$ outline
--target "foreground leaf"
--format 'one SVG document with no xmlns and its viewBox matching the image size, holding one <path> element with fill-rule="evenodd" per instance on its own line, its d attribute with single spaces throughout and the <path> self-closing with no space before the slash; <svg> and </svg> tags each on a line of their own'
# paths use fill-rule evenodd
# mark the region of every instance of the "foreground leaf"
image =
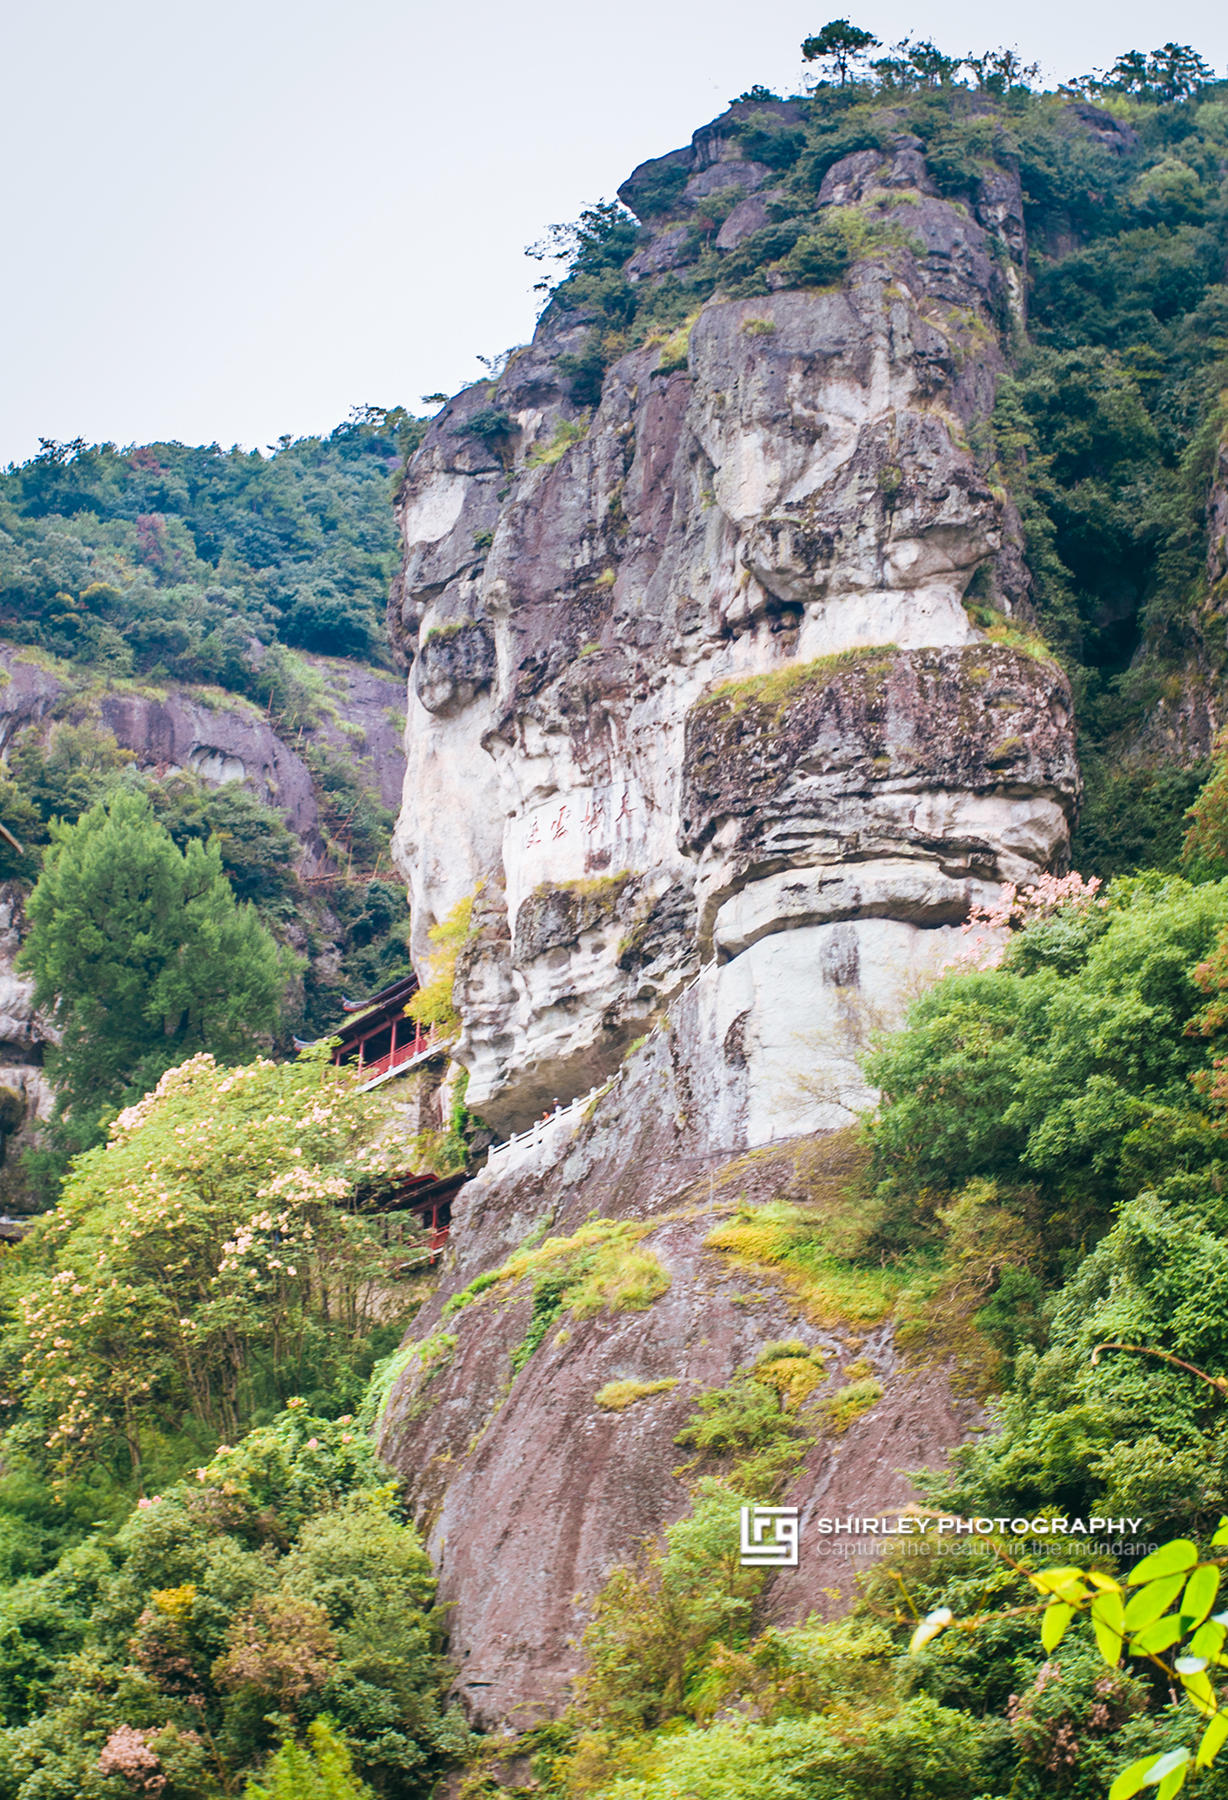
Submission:
<svg viewBox="0 0 1228 1800">
<path fill-rule="evenodd" d="M 1124 1609 L 1120 1592 L 1115 1590 L 1101 1593 L 1093 1603 L 1091 1610 L 1093 1629 L 1097 1645 L 1104 1660 L 1112 1667 L 1118 1666 L 1122 1654 Z"/>
<path fill-rule="evenodd" d="M 1180 1610 L 1189 1629 L 1201 1623 L 1210 1612 L 1219 1590 L 1220 1572 L 1216 1565 L 1205 1563 L 1198 1565 L 1189 1579 L 1181 1603 Z"/>
<path fill-rule="evenodd" d="M 1050 1653 L 1060 1644 L 1069 1626 L 1074 1610 L 1070 1605 L 1053 1598 L 1049 1602 L 1042 1620 L 1041 1637 L 1043 1648 Z"/>
<path fill-rule="evenodd" d="M 1199 1746 L 1196 1761 L 1197 1767 L 1206 1767 L 1212 1763 L 1228 1736 L 1228 1713 L 1217 1712 L 1212 1718 L 1204 1733 Z"/>
<path fill-rule="evenodd" d="M 1179 1571 L 1148 1583 L 1133 1594 L 1125 1608 L 1124 1621 L 1126 1628 L 1132 1631 L 1141 1630 L 1161 1616 L 1181 1591 L 1186 1579 L 1184 1572 Z"/>
<path fill-rule="evenodd" d="M 1161 1546 L 1149 1555 L 1128 1575 L 1127 1584 L 1134 1587 L 1171 1573 L 1192 1570 L 1199 1560 L 1196 1546 L 1187 1539 L 1177 1539 Z"/>
</svg>

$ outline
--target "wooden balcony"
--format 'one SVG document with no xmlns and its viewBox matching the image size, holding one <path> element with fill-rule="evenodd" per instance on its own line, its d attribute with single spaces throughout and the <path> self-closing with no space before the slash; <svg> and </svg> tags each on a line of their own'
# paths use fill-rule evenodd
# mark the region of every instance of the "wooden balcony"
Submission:
<svg viewBox="0 0 1228 1800">
<path fill-rule="evenodd" d="M 407 1031 L 403 1041 L 397 1041 L 399 1035 L 394 1025 L 392 1046 L 387 1052 L 369 1061 L 364 1060 L 361 1046 L 356 1066 L 361 1076 L 361 1091 L 367 1091 L 414 1064 L 429 1058 L 443 1044 L 443 1034 L 433 1027 L 425 1031 L 415 1022 L 399 1020 L 395 1023 L 404 1026 L 412 1025 L 412 1035 Z"/>
</svg>

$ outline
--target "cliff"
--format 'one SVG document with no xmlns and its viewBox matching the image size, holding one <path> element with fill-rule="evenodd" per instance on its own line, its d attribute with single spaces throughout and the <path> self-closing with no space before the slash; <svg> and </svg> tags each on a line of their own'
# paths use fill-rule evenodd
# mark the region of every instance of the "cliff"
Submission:
<svg viewBox="0 0 1228 1800">
<path fill-rule="evenodd" d="M 1066 679 L 1034 642 L 1016 514 L 978 455 L 1021 291 L 1020 196 L 1001 176 L 986 182 L 973 210 L 938 197 L 914 138 L 881 152 L 857 151 L 827 170 L 813 210 L 875 246 L 852 259 L 842 282 L 706 303 L 680 327 L 615 357 L 591 414 L 576 404 L 572 369 L 590 322 L 557 302 L 494 386 L 460 394 L 431 425 L 399 501 L 406 554 L 391 613 L 394 640 L 411 660 L 406 787 L 394 850 L 409 882 L 417 956 L 428 958 L 428 928 L 480 888 L 479 926 L 458 987 L 470 1105 L 500 1129 L 514 1129 L 603 1077 L 697 968 L 716 957 L 713 1058 L 737 1020 L 745 1088 L 735 1137 L 756 1144 L 774 1135 L 771 1099 L 803 1029 L 813 1032 L 831 1099 L 811 1110 L 810 1125 L 840 1124 L 868 1098 L 854 1060 L 866 1030 L 897 1018 L 902 993 L 953 954 L 970 901 L 1062 863 L 1078 788 Z M 735 249 L 771 205 L 770 170 L 742 156 L 733 111 L 666 163 L 687 175 L 670 217 L 644 232 L 625 279 L 662 283 L 686 253 L 688 206 L 729 188 L 742 195 L 716 238 Z M 661 176 L 650 164 L 623 188 L 630 205 Z M 974 582 L 986 630 L 964 604 Z"/>
<path fill-rule="evenodd" d="M 788 1201 L 821 1254 L 830 1220 L 857 1207 L 857 1160 L 836 1135 L 873 1099 L 858 1062 L 868 1044 L 961 949 L 970 906 L 1064 864 L 1080 787 L 1068 681 L 1037 635 L 1018 517 L 993 468 L 988 421 L 1022 314 L 1026 253 L 1018 179 L 987 172 L 970 206 L 939 194 L 915 136 L 832 160 L 811 205 L 816 233 L 835 221 L 847 250 L 842 278 L 794 281 L 778 261 L 754 295 L 713 294 L 672 327 L 615 339 L 591 407 L 581 403 L 598 315 L 558 296 L 497 381 L 459 394 L 430 426 L 398 501 L 405 556 L 389 614 L 394 642 L 410 664 L 405 787 L 394 850 L 409 886 L 419 970 L 432 963 L 431 928 L 475 899 L 454 988 L 469 1106 L 504 1134 L 605 1082 L 594 1102 L 500 1154 L 458 1200 L 449 1262 L 382 1417 L 381 1440 L 430 1533 L 470 1710 L 488 1724 L 558 1708 L 580 1660 L 575 1641 L 604 1574 L 688 1505 L 675 1436 L 696 1403 L 776 1339 L 798 1339 L 823 1359 L 826 1396 L 865 1382 L 874 1402 L 819 1440 L 789 1497 L 804 1510 L 875 1510 L 915 1498 L 904 1471 L 940 1460 L 977 1412 L 941 1347 L 903 1355 L 894 1295 L 833 1305 L 784 1280 L 771 1255 L 729 1258 L 723 1230 L 767 1201 Z M 698 133 L 691 147 L 638 170 L 620 193 L 644 220 L 620 279 L 667 293 L 690 258 L 730 255 L 773 228 L 773 168 L 743 155 L 745 105 Z M 647 1291 L 567 1313 L 565 1272 L 599 1239 L 646 1258 Z M 848 1588 L 849 1565 L 813 1554 L 804 1572 L 771 1586 L 764 1616 L 796 1621 Z M 627 1380 L 645 1396 L 623 1411 L 595 1403 L 603 1384 Z M 761 108 L 766 130 L 789 126 L 794 108 Z M 713 251 L 711 200 L 727 197 Z"/>
<path fill-rule="evenodd" d="M 39 650 L 0 642 L 0 750 L 8 762 L 24 750 L 53 755 L 59 729 L 87 733 L 72 755 L 85 760 L 77 775 L 88 783 L 88 756 L 109 758 L 157 785 L 185 776 L 207 792 L 234 787 L 268 809 L 257 821 L 285 823 L 297 867 L 277 870 L 278 891 L 296 886 L 302 905 L 288 916 L 284 906 L 274 908 L 273 927 L 309 960 L 304 989 L 290 1001 L 331 1023 L 339 1004 L 339 963 L 348 938 L 347 922 L 338 916 L 337 878 L 344 877 L 346 845 L 336 839 L 322 773 L 339 764 L 346 773 L 348 805 L 356 795 L 379 810 L 396 806 L 405 770 L 401 742 L 402 686 L 392 675 L 353 661 L 303 655 L 299 661 L 319 696 L 308 717 L 289 727 L 243 697 L 199 685 L 99 679 Z M 21 1153 L 36 1144 L 56 1098 L 43 1068 L 46 1048 L 57 1040 L 54 1024 L 33 1008 L 33 979 L 15 968 L 24 925 L 25 881 L 0 882 L 0 1206 L 22 1208 L 29 1203 Z"/>
</svg>

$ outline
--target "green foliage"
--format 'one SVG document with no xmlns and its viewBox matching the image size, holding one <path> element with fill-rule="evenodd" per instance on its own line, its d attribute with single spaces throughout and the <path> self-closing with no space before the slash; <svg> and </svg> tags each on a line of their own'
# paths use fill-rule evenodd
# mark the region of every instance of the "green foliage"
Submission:
<svg viewBox="0 0 1228 1800">
<path fill-rule="evenodd" d="M 885 644 L 836 652 L 807 663 L 794 663 L 773 671 L 721 683 L 701 700 L 703 707 L 722 706 L 736 714 L 752 704 L 772 707 L 778 716 L 808 688 L 825 685 L 837 677 L 841 669 L 866 666 L 872 668 L 890 663 L 900 652 L 895 644 Z"/>
<path fill-rule="evenodd" d="M 248 904 L 238 904 L 224 873 L 219 845 L 189 838 L 181 851 L 139 792 L 116 792 L 108 802 L 98 802 L 74 824 L 52 826 L 52 842 L 27 908 L 31 929 L 22 954 L 35 976 L 38 1001 L 54 1009 L 64 1035 L 54 1063 L 60 1106 L 84 1124 L 125 1097 L 134 1098 L 184 1055 L 210 1044 L 224 1055 L 237 1055 L 279 1019 L 282 992 L 292 968 Z"/>
<path fill-rule="evenodd" d="M 701 1695 L 718 1645 L 737 1648 L 746 1642 L 752 1603 L 763 1582 L 762 1570 L 740 1568 L 738 1552 L 738 1510 L 744 1498 L 716 1480 L 700 1481 L 691 1514 L 666 1529 L 663 1549 L 648 1539 L 641 1545 L 636 1564 L 617 1567 L 603 1587 L 583 1639 L 589 1665 L 578 1692 L 587 1721 L 616 1724 L 622 1730 L 658 1724 L 672 1714 L 687 1713 L 702 1705 Z"/>
<path fill-rule="evenodd" d="M 129 447 L 43 440 L 39 456 L 0 475 L 0 632 L 117 676 L 137 673 L 215 684 L 262 701 L 267 691 L 265 646 L 279 641 L 335 655 L 378 656 L 384 596 L 397 545 L 390 504 L 396 474 L 425 427 L 400 409 L 363 407 L 327 438 L 281 439 L 271 455 L 169 444 Z"/>
<path fill-rule="evenodd" d="M 604 1384 L 594 1397 L 595 1403 L 604 1410 L 617 1412 L 625 1410 L 640 1400 L 670 1391 L 678 1385 L 677 1378 L 667 1378 L 662 1380 L 645 1382 L 628 1379 L 615 1380 Z"/>
<path fill-rule="evenodd" d="M 395 1387 L 416 1365 L 421 1368 L 425 1380 L 419 1387 L 420 1394 L 427 1380 L 448 1366 L 456 1349 L 457 1339 L 455 1334 L 437 1330 L 421 1340 L 409 1340 L 374 1366 L 358 1414 L 360 1427 L 369 1430 L 378 1427 Z M 409 1416 L 414 1416 L 417 1409 L 416 1400 Z"/>
<path fill-rule="evenodd" d="M 836 1223 L 825 1209 L 812 1209 L 788 1200 L 757 1205 L 742 1202 L 731 1217 L 716 1226 L 705 1240 L 705 1247 L 727 1256 L 735 1267 L 767 1273 L 793 1296 L 811 1322 L 826 1327 L 840 1322 L 863 1328 L 880 1322 L 889 1315 L 914 1270 L 903 1258 L 886 1267 L 874 1236 L 879 1214 L 855 1192 L 849 1197 L 853 1218 Z"/>
<path fill-rule="evenodd" d="M 677 1445 L 697 1450 L 700 1460 L 718 1458 L 730 1485 L 755 1500 L 768 1501 L 775 1497 L 785 1480 L 795 1473 L 815 1438 L 793 1411 L 787 1410 L 776 1384 L 759 1369 L 741 1372 L 726 1386 L 703 1394 L 691 1419 L 675 1439 Z"/>
<path fill-rule="evenodd" d="M 571 420 L 561 419 L 548 443 L 536 445 L 530 450 L 526 458 L 526 464 L 531 467 L 542 466 L 551 466 L 561 460 L 569 448 L 584 437 L 587 430 L 587 421 L 583 419 Z"/>
<path fill-rule="evenodd" d="M 513 430 L 513 422 L 506 410 L 490 405 L 479 408 L 454 429 L 456 434 L 475 437 L 487 445 L 501 444 Z"/>
<path fill-rule="evenodd" d="M 233 1439 L 266 1407 L 307 1384 L 324 1397 L 356 1400 L 380 1338 L 371 1283 L 392 1281 L 377 1241 L 351 1210 L 355 1185 L 381 1163 L 371 1144 L 380 1116 L 374 1101 L 354 1091 L 351 1077 L 318 1058 L 226 1070 L 201 1054 L 164 1076 L 155 1092 L 118 1117 L 107 1143 L 74 1162 L 57 1212 L 38 1223 L 5 1266 L 3 1355 L 19 1409 L 18 1440 L 63 1476 L 84 1466 L 113 1467 L 139 1480 L 147 1450 L 191 1420 L 204 1436 Z"/>
<path fill-rule="evenodd" d="M 326 848 L 334 860 L 350 869 L 372 872 L 385 856 L 396 818 L 354 771 L 352 763 L 318 743 L 307 748 L 306 757 L 320 805 L 320 822 Z"/>
<path fill-rule="evenodd" d="M 1110 1208 L 1158 1171 L 1205 1168 L 1216 1152 L 1210 1121 L 1190 1079 L 1210 1064 L 1207 1047 L 1196 1031 L 1200 995 L 1193 968 L 1212 951 L 1228 919 L 1228 884 L 1197 886 L 1174 879 L 1117 883 L 1106 905 L 1048 922 L 1020 935 L 1000 970 L 948 976 L 915 1005 L 906 1029 L 868 1060 L 867 1068 L 886 1101 L 872 1133 L 878 1171 L 902 1195 L 958 1185 L 976 1176 L 1035 1182 L 1055 1205 L 1051 1242 L 1078 1242 L 1103 1228 Z"/>
<path fill-rule="evenodd" d="M 945 86 L 951 82 L 964 64 L 964 59 L 948 56 L 930 41 L 905 39 L 893 47 L 893 55 L 874 61 L 871 66 L 884 90 L 912 91 Z"/>
<path fill-rule="evenodd" d="M 203 1464 L 192 1478 L 138 1503 L 115 1530 L 100 1531 L 42 1575 L 20 1581 L 0 1595 L 0 1791 L 15 1800 L 127 1791 L 98 1784 L 98 1771 L 163 1783 L 167 1793 L 202 1800 L 252 1784 L 246 1792 L 388 1796 L 390 1800 L 424 1800 L 447 1757 L 463 1749 L 467 1733 L 441 1704 L 446 1677 L 432 1605 L 435 1580 L 417 1534 L 402 1521 L 365 1438 L 294 1401 L 274 1420 Z"/>
<path fill-rule="evenodd" d="M 1134 50 L 1120 56 L 1107 74 L 1096 84 L 1102 92 L 1124 94 L 1163 104 L 1187 99 L 1212 80 L 1214 75 L 1208 64 L 1191 46 L 1170 42 L 1149 54 Z"/>
<path fill-rule="evenodd" d="M 864 243 L 865 233 L 863 222 L 855 215 L 849 217 L 844 209 L 836 209 L 820 217 L 814 229 L 799 236 L 791 249 L 778 265 L 790 287 L 822 287 L 839 282 Z"/>
<path fill-rule="evenodd" d="M 414 995 L 408 1009 L 411 1016 L 424 1025 L 451 1033 L 459 1028 L 460 1020 L 453 998 L 453 993 L 459 958 L 472 933 L 473 909 L 481 888 L 456 903 L 447 915 L 429 930 L 428 937 L 433 949 L 431 973 Z"/>
<path fill-rule="evenodd" d="M 130 768 L 135 759 L 132 753 L 120 749 L 112 736 L 87 721 L 79 724 L 64 722 L 55 724 L 45 742 L 30 734 L 19 738 L 8 759 L 14 782 L 42 823 L 43 830 L 26 829 L 31 842 L 47 842 L 47 827 L 56 819 L 72 822 L 108 793 L 121 771 Z"/>
<path fill-rule="evenodd" d="M 650 1227 L 630 1221 L 593 1220 L 567 1238 L 549 1237 L 539 1244 L 525 1245 L 498 1269 L 485 1271 L 464 1289 L 448 1298 L 441 1315 L 445 1321 L 494 1290 L 502 1289 L 507 1298 L 525 1280 L 531 1281 L 532 1304 L 524 1338 L 510 1356 L 512 1374 L 519 1373 L 565 1312 L 583 1318 L 606 1312 L 646 1310 L 669 1289 L 670 1277 L 654 1252 L 639 1243 Z"/>
<path fill-rule="evenodd" d="M 823 1409 L 831 1435 L 841 1435 L 858 1418 L 873 1408 L 882 1397 L 883 1391 L 882 1383 L 874 1376 L 863 1376 L 844 1385 L 823 1402 Z"/>
<path fill-rule="evenodd" d="M 1221 879 L 1228 874 L 1228 738 L 1221 734 L 1214 744 L 1214 762 L 1201 789 L 1193 799 L 1185 815 L 1188 827 L 1181 853 L 1183 864 L 1195 879 Z"/>
<path fill-rule="evenodd" d="M 678 1794 L 702 1794 L 706 1800 L 852 1800 L 894 1800 L 903 1795 L 925 1796 L 925 1800 L 957 1800 L 975 1791 L 983 1771 L 982 1731 L 966 1714 L 942 1708 L 922 1696 L 906 1701 L 886 1717 L 862 1714 L 848 1724 L 817 1715 L 781 1719 L 770 1723 L 721 1721 L 704 1731 L 692 1726 L 658 1741 L 640 1761 L 646 1770 L 616 1780 L 601 1791 L 608 1800 L 670 1800 Z"/>
<path fill-rule="evenodd" d="M 1186 767 L 1174 764 L 1123 764 L 1110 754 L 1092 752 L 1083 758 L 1084 800 L 1072 841 L 1072 863 L 1084 873 L 1106 879 L 1144 868 L 1170 873 L 1185 871 L 1194 879 L 1221 878 L 1228 873 L 1228 857 L 1221 862 L 1214 854 L 1203 855 L 1201 834 L 1187 836 L 1187 816 L 1211 772 L 1205 762 Z"/>
<path fill-rule="evenodd" d="M 1076 1620 L 1088 1622 L 1099 1658 L 1113 1673 L 1096 1681 L 1096 1691 L 1111 1703 L 1100 1705 L 1101 1723 L 1110 1722 L 1133 1685 L 1124 1713 L 1135 1709 L 1137 1688 L 1117 1672 L 1124 1658 L 1153 1667 L 1176 1702 L 1178 1688 L 1184 1711 L 1170 1722 L 1167 1747 L 1150 1750 L 1119 1770 L 1109 1789 L 1109 1800 L 1125 1800 L 1154 1785 L 1163 1800 L 1173 1800 L 1193 1771 L 1213 1766 L 1228 1737 L 1228 1720 L 1214 1674 L 1228 1665 L 1223 1653 L 1228 1625 L 1221 1613 L 1209 1618 L 1219 1593 L 1224 1556 L 1201 1561 L 1197 1544 L 1183 1537 L 1155 1548 L 1121 1580 L 1080 1566 L 1034 1568 L 1016 1563 L 1008 1551 L 994 1544 L 994 1552 L 1045 1598 L 1039 1636 L 1047 1656 L 1052 1658 Z M 1073 1747 L 1064 1692 L 1056 1705 L 1039 1701 L 1046 1685 L 1039 1676 L 1031 1694 L 1016 1702 L 1015 1730 L 1027 1748 L 1039 1748 L 1052 1769 L 1064 1732 L 1069 1752 Z M 951 1607 L 929 1612 L 912 1634 L 909 1651 L 916 1652 L 957 1621 Z M 1228 1546 L 1228 1518 L 1221 1517 L 1210 1550 Z M 1197 1751 L 1190 1743 L 1171 1744 L 1173 1735 L 1188 1737 L 1195 1722 L 1198 1727 Z M 1056 1670 L 1059 1683 L 1074 1659 L 1067 1659 L 1060 1670 L 1050 1661 L 1040 1671 Z"/>
<path fill-rule="evenodd" d="M 829 22 L 816 34 L 807 37 L 800 47 L 805 62 L 816 62 L 827 65 L 828 71 L 836 77 L 841 87 L 848 82 L 858 64 L 865 61 L 868 51 L 879 46 L 880 41 L 870 32 L 841 18 Z"/>
<path fill-rule="evenodd" d="M 307 1733 L 307 1747 L 288 1740 L 268 1763 L 262 1782 L 249 1781 L 244 1791 L 244 1800 L 376 1800 L 373 1791 L 353 1774 L 352 1759 L 343 1739 L 337 1736 L 326 1717 L 312 1721 Z"/>
</svg>

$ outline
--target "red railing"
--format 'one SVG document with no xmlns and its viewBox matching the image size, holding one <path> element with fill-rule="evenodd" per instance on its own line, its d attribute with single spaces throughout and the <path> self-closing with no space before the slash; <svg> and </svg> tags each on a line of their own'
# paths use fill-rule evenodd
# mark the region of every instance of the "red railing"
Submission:
<svg viewBox="0 0 1228 1800">
<path fill-rule="evenodd" d="M 415 1030 L 413 1038 L 399 1044 L 382 1057 L 357 1064 L 364 1083 L 372 1081 L 428 1053 L 434 1046 L 438 1033 L 434 1027 L 424 1033 L 420 1026 Z"/>
</svg>

